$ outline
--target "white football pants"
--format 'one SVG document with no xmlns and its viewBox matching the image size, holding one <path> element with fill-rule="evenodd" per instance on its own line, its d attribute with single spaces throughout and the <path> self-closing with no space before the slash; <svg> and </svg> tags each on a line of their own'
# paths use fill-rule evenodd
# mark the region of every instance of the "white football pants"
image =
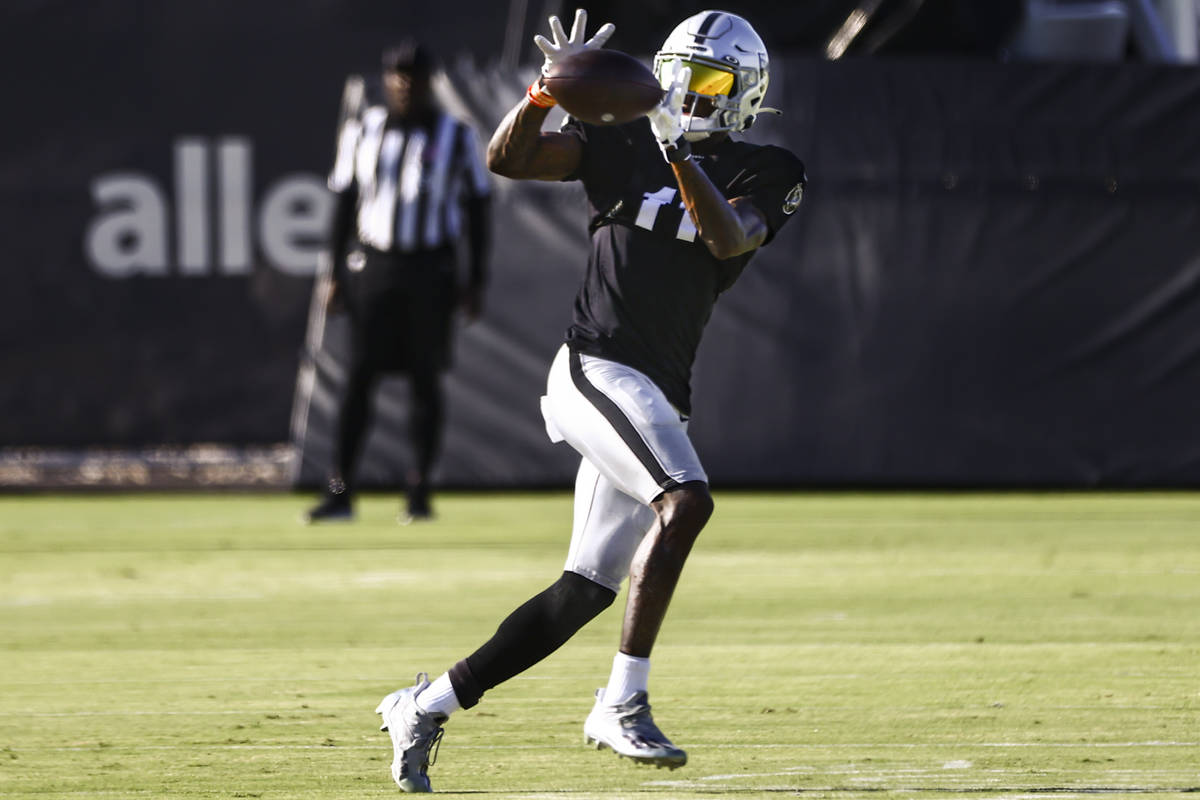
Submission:
<svg viewBox="0 0 1200 800">
<path fill-rule="evenodd" d="M 687 421 L 646 375 L 622 364 L 572 352 L 564 344 L 551 366 L 542 408 L 549 437 L 555 442 L 566 441 L 583 456 L 576 481 L 573 532 L 565 568 L 618 592 L 628 572 L 633 553 L 654 522 L 655 514 L 649 503 L 665 491 L 688 481 L 708 481 L 687 433 Z"/>
</svg>

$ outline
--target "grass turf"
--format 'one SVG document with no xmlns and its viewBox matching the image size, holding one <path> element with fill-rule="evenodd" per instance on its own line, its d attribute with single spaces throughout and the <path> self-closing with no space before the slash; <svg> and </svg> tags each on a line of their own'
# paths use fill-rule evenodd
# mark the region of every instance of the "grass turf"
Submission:
<svg viewBox="0 0 1200 800">
<path fill-rule="evenodd" d="M 676 772 L 653 770 L 583 748 L 581 724 L 611 661 L 623 598 L 556 654 L 451 720 L 433 777 L 435 791 L 523 798 L 857 797 L 1169 795 L 1200 789 L 1200 494 L 941 495 L 717 494 L 717 514 L 692 555 L 655 655 L 650 691 L 659 725 L 690 752 L 690 764 Z M 436 674 L 489 637 L 504 613 L 557 577 L 565 551 L 572 505 L 567 494 L 440 496 L 436 523 L 399 528 L 393 496 L 363 497 L 356 524 L 307 528 L 295 522 L 310 498 L 288 495 L 0 496 L 0 796 L 7 798 L 331 798 L 396 796 L 388 771 L 390 744 L 372 711 L 379 697 L 425 670 Z"/>
</svg>

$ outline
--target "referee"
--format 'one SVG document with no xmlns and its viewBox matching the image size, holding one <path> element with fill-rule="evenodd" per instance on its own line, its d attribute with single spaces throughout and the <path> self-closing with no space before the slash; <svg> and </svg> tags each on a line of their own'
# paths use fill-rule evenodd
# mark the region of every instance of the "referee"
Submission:
<svg viewBox="0 0 1200 800">
<path fill-rule="evenodd" d="M 356 468 L 369 423 L 372 394 L 383 372 L 406 373 L 411 389 L 410 435 L 412 458 L 406 476 L 407 522 L 431 518 L 429 477 L 442 437 L 444 414 L 441 374 L 451 363 L 451 315 L 458 305 L 470 320 L 481 314 L 488 243 L 489 184 L 476 131 L 438 106 L 430 84 L 435 62 L 428 48 L 413 41 L 406 41 L 382 54 L 383 105 L 369 105 L 343 123 L 329 185 L 338 197 L 330 244 L 334 262 L 330 309 L 350 312 L 351 350 L 347 380 L 338 415 L 334 457 L 323 499 L 305 515 L 309 522 L 352 519 Z M 465 285 L 458 286 L 455 245 L 465 237 L 470 267 Z"/>
</svg>

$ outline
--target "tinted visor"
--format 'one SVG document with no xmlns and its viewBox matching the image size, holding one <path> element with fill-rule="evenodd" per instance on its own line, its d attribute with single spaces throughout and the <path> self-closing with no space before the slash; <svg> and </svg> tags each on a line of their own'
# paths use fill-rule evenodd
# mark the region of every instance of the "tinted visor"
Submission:
<svg viewBox="0 0 1200 800">
<path fill-rule="evenodd" d="M 704 95 L 729 95 L 733 88 L 735 80 L 735 74 L 731 71 L 691 61 L 684 64 L 691 68 L 691 79 L 689 85 L 689 91 Z"/>
</svg>

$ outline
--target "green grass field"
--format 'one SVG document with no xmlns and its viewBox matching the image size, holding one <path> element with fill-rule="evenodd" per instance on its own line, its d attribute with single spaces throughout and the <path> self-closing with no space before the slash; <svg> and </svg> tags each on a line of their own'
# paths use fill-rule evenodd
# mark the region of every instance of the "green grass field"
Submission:
<svg viewBox="0 0 1200 800">
<path fill-rule="evenodd" d="M 623 599 L 547 661 L 490 693 L 480 705 L 451 719 L 432 775 L 435 791 L 512 798 L 700 798 L 938 796 L 1012 797 L 1173 794 L 1200 791 L 1200 494 L 943 495 L 718 494 L 716 515 L 692 556 L 655 655 L 650 689 L 657 721 L 692 757 L 681 771 L 652 770 L 583 747 L 581 725 L 612 660 Z M 423 671 L 437 674 L 490 636 L 503 614 L 558 576 L 569 533 L 570 497 L 565 494 L 443 495 L 434 524 L 400 528 L 393 496 L 364 497 L 356 524 L 306 529 L 295 521 L 311 498 L 291 495 L 0 496 L 0 796 L 4 798 L 355 798 L 397 796 L 388 772 L 392 749 L 372 710 L 380 697 Z"/>
</svg>

